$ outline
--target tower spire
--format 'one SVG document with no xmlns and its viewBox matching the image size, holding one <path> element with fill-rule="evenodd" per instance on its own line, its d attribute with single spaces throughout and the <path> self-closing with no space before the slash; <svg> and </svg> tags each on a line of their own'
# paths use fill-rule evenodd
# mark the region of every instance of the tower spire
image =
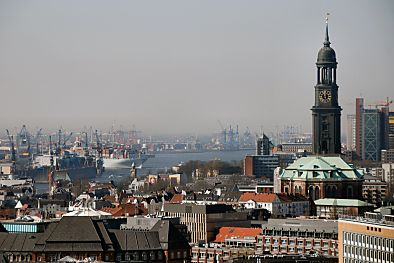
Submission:
<svg viewBox="0 0 394 263">
<path fill-rule="evenodd" d="M 327 13 L 326 16 L 326 33 L 325 37 L 324 46 L 329 47 L 330 45 L 328 30 L 328 16 L 331 14 Z"/>
</svg>

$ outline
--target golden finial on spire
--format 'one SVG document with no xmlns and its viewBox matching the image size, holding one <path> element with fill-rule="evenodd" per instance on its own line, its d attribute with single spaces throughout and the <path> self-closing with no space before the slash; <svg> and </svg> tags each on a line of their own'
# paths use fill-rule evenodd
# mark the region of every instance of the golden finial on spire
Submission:
<svg viewBox="0 0 394 263">
<path fill-rule="evenodd" d="M 328 24 L 328 20 L 330 13 L 326 13 L 326 24 Z"/>
</svg>

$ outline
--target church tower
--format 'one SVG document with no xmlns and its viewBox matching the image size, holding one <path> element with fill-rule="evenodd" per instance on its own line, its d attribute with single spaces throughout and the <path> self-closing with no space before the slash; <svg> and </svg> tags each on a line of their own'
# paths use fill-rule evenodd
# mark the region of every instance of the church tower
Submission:
<svg viewBox="0 0 394 263">
<path fill-rule="evenodd" d="M 338 105 L 338 87 L 336 83 L 336 74 L 337 64 L 335 51 L 330 46 L 328 31 L 328 21 L 326 18 L 326 31 L 324 45 L 319 51 L 316 65 L 317 67 L 317 83 L 315 86 L 315 104 L 312 108 L 313 126 L 313 153 L 318 155 L 323 154 L 341 154 L 341 141 L 340 134 L 341 130 L 340 123 L 341 112 L 342 108 Z"/>
</svg>

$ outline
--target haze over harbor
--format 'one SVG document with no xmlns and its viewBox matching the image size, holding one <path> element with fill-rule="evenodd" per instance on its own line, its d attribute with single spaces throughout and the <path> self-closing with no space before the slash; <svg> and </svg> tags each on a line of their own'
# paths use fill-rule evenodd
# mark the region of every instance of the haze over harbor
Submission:
<svg viewBox="0 0 394 263">
<path fill-rule="evenodd" d="M 85 125 L 105 130 L 114 125 L 135 126 L 149 133 L 211 133 L 217 128 L 217 119 L 225 123 L 237 123 L 254 131 L 260 130 L 261 125 L 266 130 L 273 131 L 277 125 L 294 124 L 295 119 L 307 132 L 310 128 L 310 108 L 314 99 L 310 92 L 315 80 L 314 66 L 316 53 L 324 33 L 321 26 L 325 13 L 330 12 L 333 45 L 338 51 L 341 72 L 339 89 L 344 116 L 354 109 L 353 98 L 361 94 L 373 102 L 393 95 L 391 81 L 391 62 L 394 56 L 392 26 L 394 22 L 394 5 L 392 1 L 380 1 L 378 5 L 367 1 L 348 2 L 292 1 L 270 2 L 250 1 L 246 4 L 238 1 L 201 1 L 195 2 L 171 1 L 150 3 L 140 2 L 70 1 L 0 1 L 0 91 L 10 99 L 2 99 L 1 130 L 26 124 L 30 127 L 38 126 L 53 130 L 62 127 L 73 131 Z"/>
</svg>

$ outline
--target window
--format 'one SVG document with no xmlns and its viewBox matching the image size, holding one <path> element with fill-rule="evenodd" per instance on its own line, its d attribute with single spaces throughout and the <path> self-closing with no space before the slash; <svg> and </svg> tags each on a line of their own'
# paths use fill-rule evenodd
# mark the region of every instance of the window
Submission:
<svg viewBox="0 0 394 263">
<path fill-rule="evenodd" d="M 151 251 L 150 254 L 150 260 L 155 261 L 156 259 L 156 257 L 155 252 Z"/>
<path fill-rule="evenodd" d="M 163 259 L 163 255 L 161 251 L 159 251 L 158 254 L 158 260 L 162 260 Z"/>
</svg>

